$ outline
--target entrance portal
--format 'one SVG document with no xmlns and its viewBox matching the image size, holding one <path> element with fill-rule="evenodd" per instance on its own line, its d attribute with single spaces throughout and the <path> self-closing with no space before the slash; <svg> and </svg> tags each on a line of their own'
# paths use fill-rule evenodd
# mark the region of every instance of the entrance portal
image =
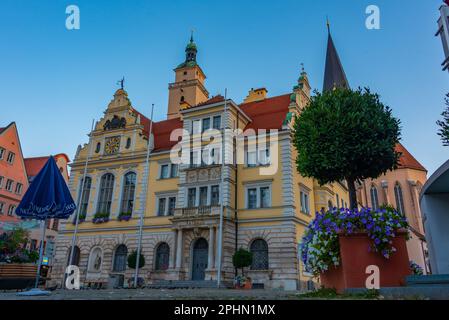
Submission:
<svg viewBox="0 0 449 320">
<path fill-rule="evenodd" d="M 192 280 L 205 280 L 205 270 L 207 269 L 208 259 L 208 242 L 203 238 L 199 238 L 195 243 L 193 249 L 192 273 Z"/>
</svg>

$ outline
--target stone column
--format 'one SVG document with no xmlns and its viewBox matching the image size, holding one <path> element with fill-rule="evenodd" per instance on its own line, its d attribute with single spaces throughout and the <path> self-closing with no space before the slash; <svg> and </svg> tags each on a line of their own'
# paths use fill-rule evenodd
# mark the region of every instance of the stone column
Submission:
<svg viewBox="0 0 449 320">
<path fill-rule="evenodd" d="M 175 248 L 171 248 L 170 250 L 169 265 L 169 269 L 173 269 L 175 264 L 176 254 L 176 253 L 174 249 Z M 177 230 L 174 230 L 174 243 L 176 242 L 177 236 Z"/>
<path fill-rule="evenodd" d="M 214 269 L 215 265 L 214 264 L 214 235 L 215 231 L 213 226 L 209 228 L 209 236 L 208 255 L 208 268 L 209 270 Z"/>
<path fill-rule="evenodd" d="M 219 260 L 219 254 L 218 256 L 219 248 L 219 227 L 218 227 L 214 230 L 216 230 L 216 240 L 217 238 L 215 252 L 216 252 L 215 257 L 215 266 L 218 267 L 219 263 L 218 258 Z"/>
<path fill-rule="evenodd" d="M 182 266 L 182 247 L 183 243 L 182 239 L 183 231 L 182 229 L 178 229 L 177 238 L 177 244 L 176 251 L 177 249 L 176 256 L 176 269 L 180 269 Z"/>
</svg>

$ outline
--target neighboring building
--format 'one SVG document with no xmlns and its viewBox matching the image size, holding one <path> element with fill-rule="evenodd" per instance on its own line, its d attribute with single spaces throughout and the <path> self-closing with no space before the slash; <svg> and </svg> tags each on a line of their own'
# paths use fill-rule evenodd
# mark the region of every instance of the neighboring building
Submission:
<svg viewBox="0 0 449 320">
<path fill-rule="evenodd" d="M 23 196 L 34 178 L 45 164 L 49 157 L 27 158 L 23 158 L 19 136 L 16 124 L 13 122 L 5 128 L 0 128 L 0 222 L 19 225 L 22 220 L 16 216 L 15 211 Z M 51 219 L 47 221 L 46 238 L 44 242 L 45 254 L 49 259 L 49 265 L 51 265 L 53 250 L 59 224 L 58 220 Z M 29 250 L 38 250 L 40 246 L 41 236 L 41 229 L 38 225 L 36 228 L 30 229 L 29 241 L 26 245 Z M 68 177 L 67 164 L 69 161 L 68 155 L 60 154 L 54 157 L 65 179 L 68 183 Z M 0 225 L 0 232 L 3 230 Z"/>
<path fill-rule="evenodd" d="M 44 254 L 48 259 L 48 265 L 52 266 L 52 262 L 54 253 L 54 247 L 59 228 L 59 219 L 49 219 L 46 221 L 45 246 Z M 49 160 L 49 156 L 39 157 L 25 158 L 24 161 L 26 171 L 29 183 L 31 184 L 34 178 Z M 68 168 L 69 158 L 66 154 L 58 154 L 53 156 L 60 171 L 67 184 L 69 181 Z M 31 230 L 30 236 L 33 242 L 32 247 L 36 243 L 39 249 L 42 229 L 40 228 L 36 228 Z"/>
<path fill-rule="evenodd" d="M 411 228 L 411 238 L 407 243 L 408 252 L 410 260 L 415 262 L 425 269 L 426 272 L 430 272 L 427 257 L 427 251 L 424 228 L 422 222 L 419 201 L 419 194 L 424 184 L 427 180 L 427 171 L 408 151 L 401 143 L 396 146 L 396 151 L 401 153 L 400 164 L 397 170 L 390 171 L 376 179 L 369 179 L 360 184 L 357 192 L 358 200 L 361 206 L 377 209 L 384 204 L 390 205 L 406 216 Z M 330 33 L 329 34 L 324 84 L 323 91 L 332 90 L 337 87 L 348 88 L 350 87 L 345 73 Z"/>
<path fill-rule="evenodd" d="M 26 174 L 22 151 L 20 141 L 16 124 L 13 122 L 6 127 L 0 129 L 0 222 L 19 222 L 20 220 L 15 214 L 15 209 L 16 209 L 28 187 L 28 180 Z"/>
<path fill-rule="evenodd" d="M 448 230 L 449 224 L 449 160 L 432 175 L 422 189 L 420 201 L 423 213 L 423 219 L 426 230 L 429 250 L 430 262 L 432 273 L 440 275 L 449 275 L 449 252 L 448 248 L 449 238 L 449 234 Z"/>
<path fill-rule="evenodd" d="M 423 225 L 419 200 L 419 195 L 423 187 L 427 180 L 427 171 L 408 151 L 403 145 L 399 144 L 396 149 L 402 154 L 399 167 L 395 171 L 390 171 L 376 179 L 372 180 L 366 180 L 358 187 L 358 198 L 362 206 L 374 208 L 378 208 L 382 205 L 387 204 L 393 206 L 400 212 L 406 216 L 410 226 L 411 234 L 411 238 L 407 243 L 409 259 L 417 263 L 424 269 L 426 273 L 430 272 L 427 247 L 425 234 L 425 230 Z"/>
<path fill-rule="evenodd" d="M 444 60 L 441 64 L 443 71 L 448 71 L 449 67 L 449 5 L 449 0 L 446 0 L 440 7 L 439 12 L 440 10 L 440 17 L 438 20 L 438 30 L 435 36 L 440 36 L 442 42 L 444 53 Z"/>
<path fill-rule="evenodd" d="M 143 253 L 147 264 L 139 271 L 148 283 L 163 280 L 213 280 L 217 279 L 218 253 L 218 231 L 220 207 L 224 205 L 223 260 L 223 280 L 229 282 L 234 278 L 232 256 L 236 249 L 242 247 L 254 253 L 254 261 L 248 273 L 255 283 L 264 284 L 266 288 L 296 289 L 311 277 L 301 266 L 298 249 L 303 233 L 317 210 L 335 206 L 347 206 L 349 201 L 347 187 L 343 182 L 321 186 L 312 179 L 302 177 L 296 170 L 296 152 L 292 140 L 292 120 L 310 100 L 310 88 L 306 72 L 302 72 L 293 91 L 280 96 L 267 97 L 267 89 L 252 89 L 244 103 L 238 104 L 221 96 L 210 97 L 205 87 L 205 76 L 196 59 L 197 48 L 192 38 L 186 49 L 186 61 L 175 69 L 175 82 L 170 84 L 167 120 L 154 122 L 150 133 L 151 120 L 142 115 L 131 103 L 125 90 L 119 88 L 90 135 L 89 143 L 79 147 L 71 167 L 70 189 L 79 206 L 80 214 L 85 221 L 80 223 L 73 262 L 80 267 L 82 284 L 107 283 L 111 275 L 122 275 L 126 280 L 133 277 L 134 271 L 127 268 L 126 256 L 132 251 L 136 250 L 139 216 L 144 213 Z M 238 163 L 226 151 L 227 159 L 233 159 L 230 164 L 220 165 L 221 144 L 208 150 L 199 137 L 206 128 L 255 130 L 259 141 L 265 138 L 269 143 L 263 149 L 255 144 L 254 137 L 233 139 L 230 144 L 235 150 L 242 141 L 245 146 Z M 61 283 L 68 262 L 74 227 L 71 220 L 62 224 L 58 237 L 52 278 Z M 193 151 L 182 156 L 188 161 L 178 165 L 169 160 L 172 147 L 184 146 L 191 142 Z M 194 136 L 190 139 L 185 138 L 179 145 L 177 138 L 169 139 L 175 129 L 184 129 Z M 151 142 L 149 178 L 144 172 L 148 138 Z M 87 177 L 82 182 L 85 160 L 89 155 Z M 277 136 L 256 131 L 260 129 L 278 130 Z M 100 216 L 108 216 L 110 220 L 104 223 L 95 223 Z M 130 221 L 119 221 L 119 217 L 132 214 Z M 147 178 L 149 183 L 148 193 L 143 192 Z M 85 187 L 81 194 L 82 183 Z M 265 170 L 267 175 L 260 174 Z"/>
</svg>

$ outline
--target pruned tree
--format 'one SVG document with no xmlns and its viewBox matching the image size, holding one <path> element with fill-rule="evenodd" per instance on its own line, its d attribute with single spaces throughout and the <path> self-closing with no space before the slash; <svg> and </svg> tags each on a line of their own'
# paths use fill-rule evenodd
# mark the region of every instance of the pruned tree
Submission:
<svg viewBox="0 0 449 320">
<path fill-rule="evenodd" d="M 357 207 L 356 182 L 370 178 L 377 178 L 388 171 L 397 168 L 400 155 L 394 148 L 400 139 L 400 121 L 393 116 L 391 109 L 380 101 L 378 94 L 371 93 L 368 88 L 354 90 L 339 88 L 321 94 L 316 92 L 310 103 L 296 119 L 294 130 L 294 143 L 298 153 L 296 161 L 298 170 L 303 176 L 315 178 L 321 185 L 346 180 L 348 185 L 350 200 L 350 206 L 353 210 Z"/>
<path fill-rule="evenodd" d="M 438 119 L 437 124 L 440 128 L 438 132 L 438 134 L 440 137 L 442 141 L 444 146 L 449 146 L 449 93 L 447 93 L 445 99 L 445 104 L 446 108 L 444 112 L 441 114 L 443 118 L 443 120 L 439 120 Z"/>
</svg>

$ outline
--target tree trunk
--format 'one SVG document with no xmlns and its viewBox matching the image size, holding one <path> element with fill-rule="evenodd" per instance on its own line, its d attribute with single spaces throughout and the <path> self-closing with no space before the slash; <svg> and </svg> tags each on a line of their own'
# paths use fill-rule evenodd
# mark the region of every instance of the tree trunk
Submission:
<svg viewBox="0 0 449 320">
<path fill-rule="evenodd" d="M 358 208 L 357 196 L 355 184 L 355 180 L 353 179 L 347 179 L 348 189 L 349 189 L 349 193 L 350 209 L 354 210 Z"/>
</svg>

